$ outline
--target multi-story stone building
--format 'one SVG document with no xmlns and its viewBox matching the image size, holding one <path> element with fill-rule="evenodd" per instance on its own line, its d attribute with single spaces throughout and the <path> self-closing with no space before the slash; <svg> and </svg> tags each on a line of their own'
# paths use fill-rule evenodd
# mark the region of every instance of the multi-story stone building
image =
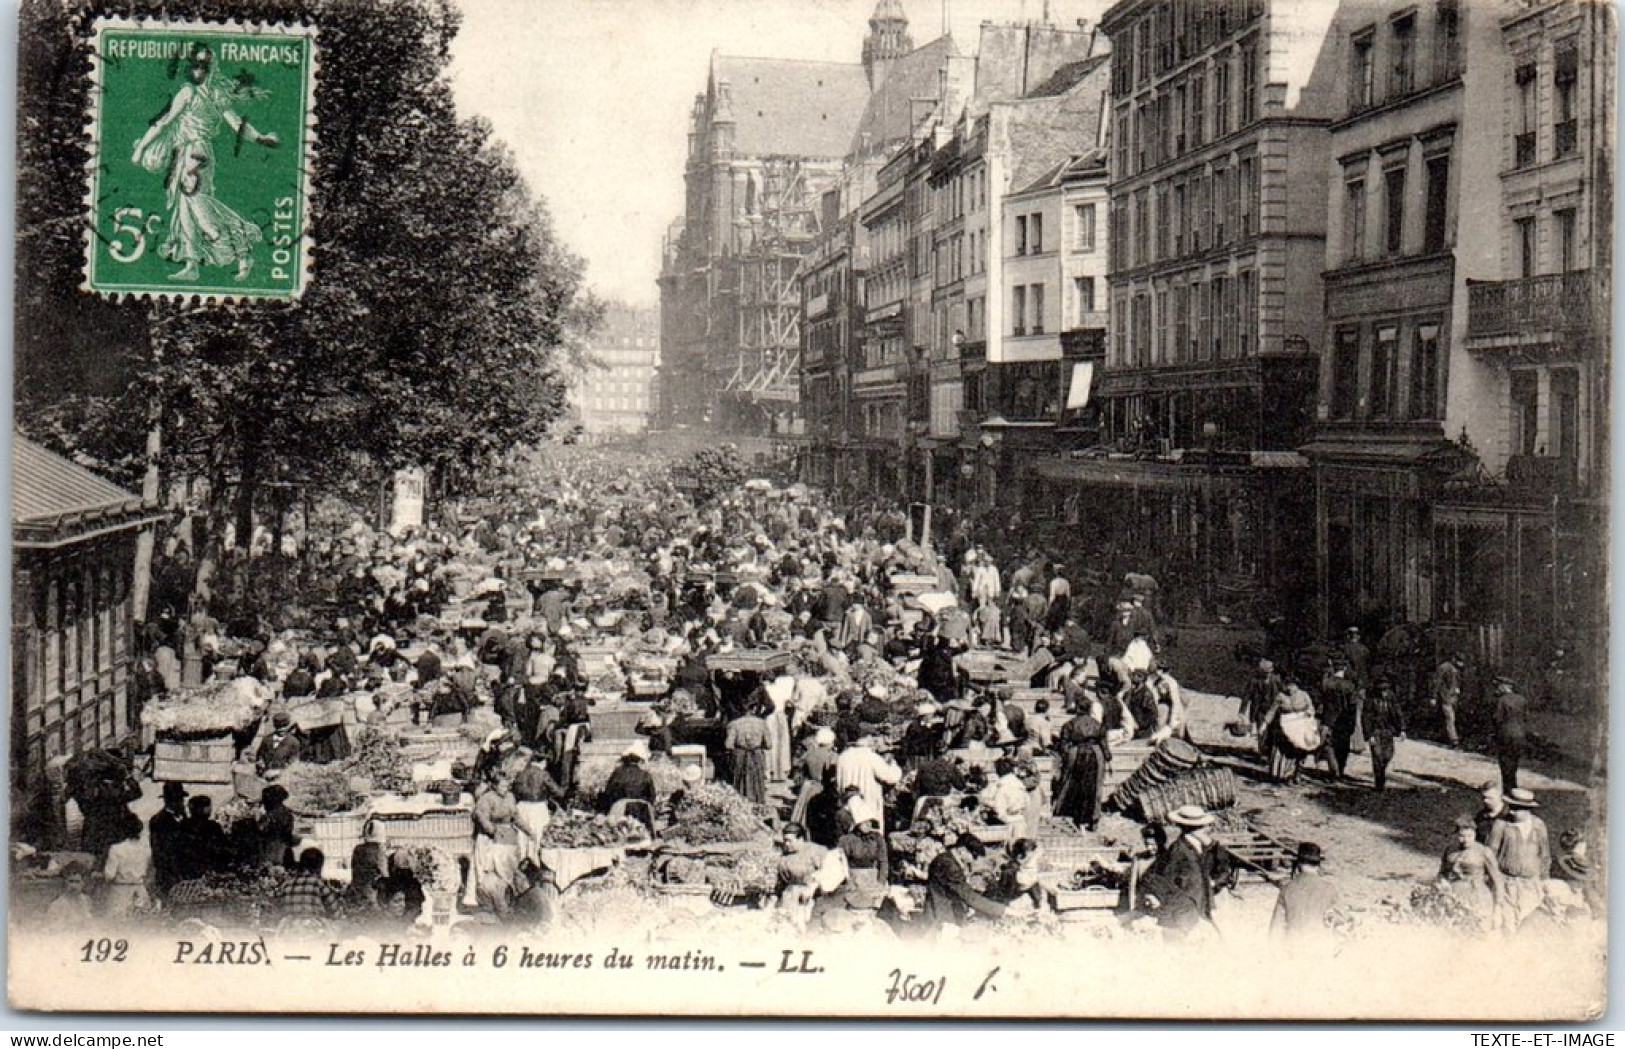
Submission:
<svg viewBox="0 0 1625 1049">
<path fill-rule="evenodd" d="M 1321 624 L 1429 625 L 1436 644 L 1466 653 L 1475 665 L 1515 666 L 1588 629 L 1603 629 L 1601 576 L 1605 488 L 1612 97 L 1612 31 L 1608 9 L 1590 3 L 1439 2 L 1432 4 L 1344 3 L 1326 53 L 1345 84 L 1345 113 L 1332 125 L 1326 287 L 1330 339 L 1323 363 L 1316 438 L 1306 450 L 1314 463 Z"/>
<path fill-rule="evenodd" d="M 1311 501 L 1304 463 L 1293 450 L 1309 436 L 1322 326 L 1321 271 L 1325 236 L 1324 172 L 1335 75 L 1316 61 L 1331 17 L 1321 5 L 1204 2 L 1200 0 L 1122 0 L 1107 11 L 1101 24 L 1113 47 L 1110 162 L 1111 339 L 1096 388 L 1105 442 L 1116 454 L 1075 457 L 1045 467 L 1050 479 L 1089 489 L 1081 504 L 1097 562 L 1124 559 L 1175 578 L 1202 580 L 1199 593 L 1170 595 L 1175 603 L 1236 604 L 1265 592 L 1280 595 L 1289 612 L 1309 603 L 1307 544 L 1301 531 Z"/>
<path fill-rule="evenodd" d="M 658 375 L 660 367 L 659 320 L 656 309 L 614 305 L 607 310 L 603 326 L 594 334 L 588 354 L 593 364 L 581 376 L 572 397 L 585 435 L 628 435 L 646 433 L 658 409 Z"/>
<path fill-rule="evenodd" d="M 1580 0 L 1523 0 L 1463 8 L 1470 30 L 1476 18 L 1500 47 L 1491 60 L 1467 68 L 1465 107 L 1471 129 L 1460 205 L 1462 234 L 1447 387 L 1446 434 L 1464 432 L 1478 463 L 1472 479 L 1448 485 L 1433 512 L 1436 587 L 1431 608 L 1417 610 L 1479 660 L 1517 670 L 1545 664 L 1560 646 L 1581 656 L 1593 684 L 1606 680 L 1609 421 L 1616 49 L 1614 7 Z"/>
</svg>

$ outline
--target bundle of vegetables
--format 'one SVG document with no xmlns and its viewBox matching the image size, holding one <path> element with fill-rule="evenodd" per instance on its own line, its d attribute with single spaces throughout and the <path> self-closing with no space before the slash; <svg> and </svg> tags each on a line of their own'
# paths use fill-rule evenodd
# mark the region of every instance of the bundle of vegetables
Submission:
<svg viewBox="0 0 1625 1049">
<path fill-rule="evenodd" d="M 405 850 L 404 866 L 414 875 L 425 890 L 431 892 L 456 892 L 460 886 L 462 875 L 459 863 L 451 854 L 435 846 L 418 845 Z"/>
<path fill-rule="evenodd" d="M 245 798 L 234 798 L 213 809 L 212 818 L 230 835 L 235 826 L 246 820 L 251 824 L 256 821 L 261 811 L 257 801 Z"/>
<path fill-rule="evenodd" d="M 712 859 L 707 862 L 707 882 L 719 889 L 739 894 L 775 892 L 778 888 L 779 855 L 771 848 L 761 847 Z"/>
<path fill-rule="evenodd" d="M 691 844 L 738 843 L 762 839 L 768 836 L 766 821 L 770 815 L 767 809 L 749 802 L 730 787 L 713 783 L 701 783 L 686 790 L 682 802 L 673 813 L 673 821 L 663 834 L 667 840 Z"/>
<path fill-rule="evenodd" d="M 893 852 L 903 859 L 897 870 L 904 881 L 925 882 L 930 863 L 962 835 L 988 825 L 985 814 L 976 796 L 968 795 L 963 797 L 946 799 L 943 804 L 925 808 L 907 830 L 889 835 L 888 842 Z"/>
<path fill-rule="evenodd" d="M 235 870 L 208 874 L 198 879 L 182 882 L 172 888 L 167 899 L 168 905 L 178 910 L 221 909 L 231 911 L 250 921 L 256 920 L 269 908 L 274 907 L 278 894 L 292 876 L 288 869 L 278 866 L 266 866 L 247 870 Z"/>
<path fill-rule="evenodd" d="M 1413 888 L 1406 906 L 1397 910 L 1390 920 L 1403 924 L 1417 923 L 1446 928 L 1473 929 L 1479 924 L 1478 915 L 1452 890 L 1435 882 L 1425 882 Z"/>
<path fill-rule="evenodd" d="M 707 856 L 703 858 L 675 855 L 664 857 L 656 866 L 653 873 L 664 884 L 689 886 L 708 885 L 723 891 L 736 894 L 771 893 L 778 889 L 779 857 L 776 850 L 764 845 L 729 854 Z"/>
<path fill-rule="evenodd" d="M 640 821 L 626 817 L 614 817 L 568 809 L 555 815 L 542 836 L 541 845 L 546 848 L 614 847 L 647 841 L 647 828 Z"/>
<path fill-rule="evenodd" d="M 394 792 L 410 789 L 412 785 L 412 762 L 403 755 L 401 740 L 397 736 L 383 732 L 372 725 L 361 729 L 355 738 L 354 749 L 346 764 L 349 776 L 369 779 L 375 791 Z"/>
<path fill-rule="evenodd" d="M 324 765 L 301 762 L 295 762 L 282 771 L 275 781 L 289 792 L 287 806 L 294 812 L 309 816 L 323 816 L 348 811 L 361 805 L 366 799 L 365 795 L 354 789 L 351 782 L 351 773 L 347 767 L 337 764 Z"/>
<path fill-rule="evenodd" d="M 143 719 L 161 736 L 221 735 L 245 730 L 261 715 L 269 695 L 263 686 L 247 677 L 227 682 L 214 682 L 175 693 L 172 698 L 162 698 L 151 703 L 143 710 Z"/>
</svg>

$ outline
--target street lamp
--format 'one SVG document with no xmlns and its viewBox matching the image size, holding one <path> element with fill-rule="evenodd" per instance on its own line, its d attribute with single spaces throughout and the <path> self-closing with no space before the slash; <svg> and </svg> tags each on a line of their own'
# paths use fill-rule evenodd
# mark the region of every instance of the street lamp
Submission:
<svg viewBox="0 0 1625 1049">
<path fill-rule="evenodd" d="M 1208 605 L 1211 615 L 1216 606 L 1216 579 L 1214 537 L 1216 527 L 1214 506 L 1215 502 L 1216 464 L 1214 449 L 1219 432 L 1218 424 L 1210 420 L 1203 423 L 1202 431 L 1206 453 L 1207 470 L 1204 487 L 1203 529 L 1204 533 L 1204 564 Z"/>
</svg>

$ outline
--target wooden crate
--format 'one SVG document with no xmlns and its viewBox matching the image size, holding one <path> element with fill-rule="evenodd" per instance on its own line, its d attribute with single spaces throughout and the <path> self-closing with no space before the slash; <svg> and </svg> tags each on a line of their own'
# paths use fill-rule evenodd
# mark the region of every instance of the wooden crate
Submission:
<svg viewBox="0 0 1625 1049">
<path fill-rule="evenodd" d="M 1050 897 L 1055 910 L 1059 912 L 1082 910 L 1114 910 L 1119 906 L 1123 895 L 1122 890 L 1096 886 L 1090 886 L 1079 889 L 1064 889 L 1058 888 L 1050 890 Z"/>
<path fill-rule="evenodd" d="M 1111 746 L 1112 757 L 1105 776 L 1103 797 L 1109 797 L 1116 787 L 1133 775 L 1155 750 L 1155 746 L 1145 741 L 1131 741 Z"/>
<path fill-rule="evenodd" d="M 152 778 L 156 782 L 167 782 L 221 784 L 233 784 L 233 767 L 236 756 L 235 745 L 230 735 L 215 739 L 192 742 L 155 741 Z"/>
</svg>

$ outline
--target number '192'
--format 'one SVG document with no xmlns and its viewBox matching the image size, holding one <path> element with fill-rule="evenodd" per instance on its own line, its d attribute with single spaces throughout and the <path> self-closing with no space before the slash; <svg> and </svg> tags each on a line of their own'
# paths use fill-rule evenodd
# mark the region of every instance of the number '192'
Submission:
<svg viewBox="0 0 1625 1049">
<path fill-rule="evenodd" d="M 85 963 L 103 963 L 108 962 L 121 963 L 127 960 L 128 942 L 123 939 L 112 940 L 105 938 L 87 940 L 82 949 L 81 961 Z"/>
</svg>

